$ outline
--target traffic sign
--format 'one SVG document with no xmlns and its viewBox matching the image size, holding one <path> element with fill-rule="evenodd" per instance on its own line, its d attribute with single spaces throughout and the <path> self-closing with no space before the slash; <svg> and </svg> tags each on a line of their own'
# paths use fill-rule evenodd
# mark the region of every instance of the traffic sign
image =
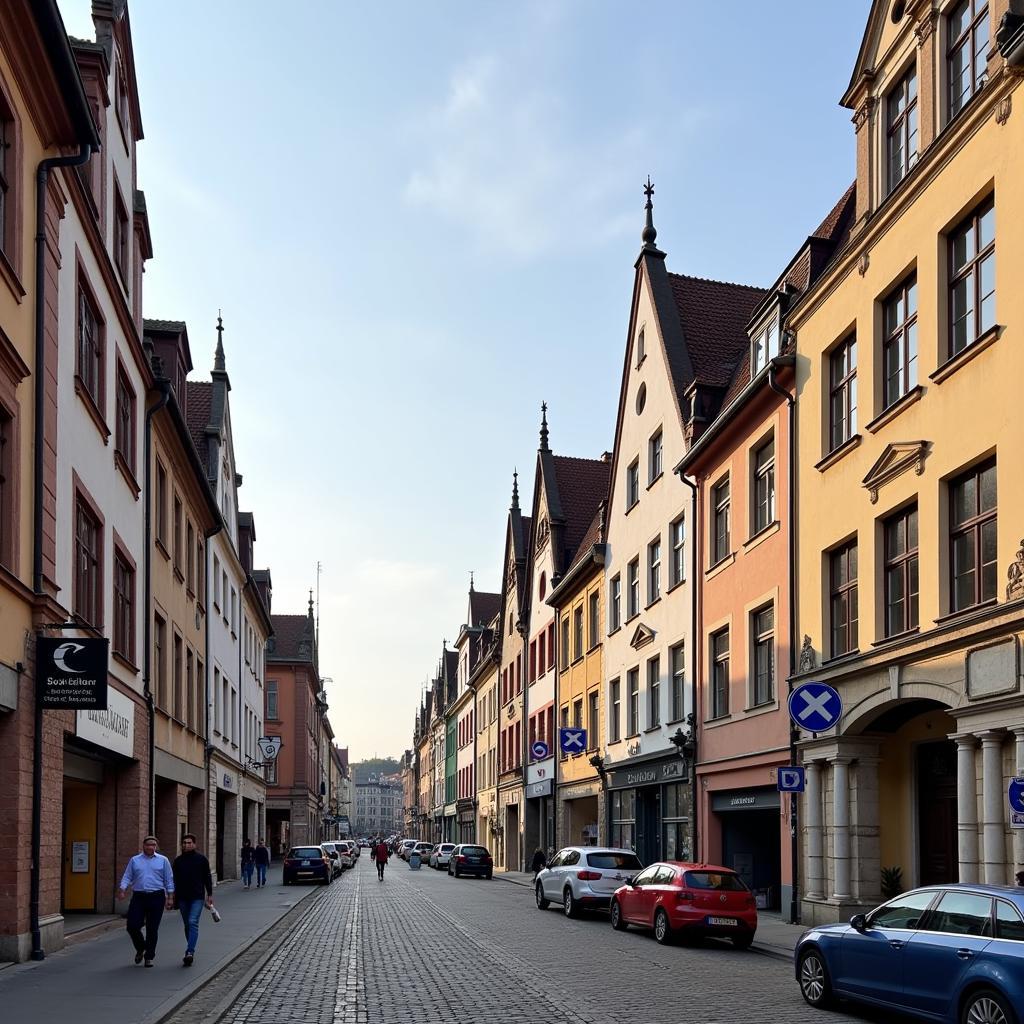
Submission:
<svg viewBox="0 0 1024 1024">
<path fill-rule="evenodd" d="M 842 714 L 842 700 L 839 693 L 831 686 L 818 682 L 807 682 L 796 687 L 789 696 L 788 707 L 790 716 L 796 725 L 811 732 L 824 732 L 836 726 Z"/>
<path fill-rule="evenodd" d="M 1010 809 L 1010 824 L 1012 828 L 1024 828 L 1024 777 L 1012 778 L 1008 785 L 1008 801 Z"/>
<path fill-rule="evenodd" d="M 565 754 L 583 753 L 587 747 L 587 730 L 580 728 L 560 728 L 559 733 L 560 750 Z"/>
<path fill-rule="evenodd" d="M 542 760 L 547 758 L 550 754 L 550 749 L 547 743 L 538 739 L 531 744 L 531 753 L 534 760 Z"/>
<path fill-rule="evenodd" d="M 779 792 L 802 793 L 805 789 L 805 769 L 801 766 L 788 766 L 777 769 L 777 787 Z"/>
</svg>

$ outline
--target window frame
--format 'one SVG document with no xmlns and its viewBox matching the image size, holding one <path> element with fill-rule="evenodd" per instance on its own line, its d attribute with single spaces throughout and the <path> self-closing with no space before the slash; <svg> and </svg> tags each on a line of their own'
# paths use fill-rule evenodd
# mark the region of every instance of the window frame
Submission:
<svg viewBox="0 0 1024 1024">
<path fill-rule="evenodd" d="M 953 121 L 983 89 L 988 80 L 987 62 L 984 58 L 984 52 L 980 53 L 977 41 L 978 29 L 984 26 L 985 36 L 983 51 L 991 47 L 990 9 L 989 0 L 978 0 L 965 0 L 950 9 L 945 19 L 946 42 L 945 69 L 947 84 L 945 99 L 945 112 L 947 123 Z M 954 109 L 954 85 L 953 60 L 957 53 L 966 47 L 969 55 L 970 87 L 966 94 L 961 94 L 958 106 Z M 952 35 L 953 17 L 961 6 L 966 6 L 970 16 L 965 29 L 954 39 Z M 979 55 L 983 61 L 980 70 L 977 64 Z"/>
<path fill-rule="evenodd" d="M 14 567 L 17 544 L 17 519 L 16 510 L 18 483 L 17 471 L 18 453 L 16 417 L 0 398 L 0 565 L 10 568 Z"/>
<path fill-rule="evenodd" d="M 857 432 L 857 339 L 856 332 L 851 332 L 828 353 L 829 417 L 828 453 L 835 452 L 854 437 Z M 836 399 L 842 400 L 842 420 L 836 421 Z M 842 357 L 844 372 L 837 378 L 837 360 Z M 837 441 L 837 431 L 841 425 L 845 428 Z"/>
<path fill-rule="evenodd" d="M 731 475 L 727 473 L 712 486 L 712 508 L 711 529 L 712 567 L 725 560 L 732 553 L 731 544 L 730 516 L 731 508 Z"/>
<path fill-rule="evenodd" d="M 755 377 L 766 368 L 771 361 L 779 355 L 780 339 L 778 317 L 773 315 L 770 319 L 763 324 L 760 329 L 755 332 L 751 339 L 750 363 L 751 367 L 751 378 Z"/>
<path fill-rule="evenodd" d="M 594 589 L 588 596 L 588 650 L 594 650 L 600 643 L 600 589 Z"/>
<path fill-rule="evenodd" d="M 621 677 L 617 677 L 609 681 L 609 743 L 616 743 L 621 741 Z"/>
<path fill-rule="evenodd" d="M 709 637 L 709 650 L 711 669 L 711 676 L 709 717 L 712 721 L 728 717 L 730 713 L 730 627 L 726 626 L 712 632 Z"/>
<path fill-rule="evenodd" d="M 111 653 L 135 664 L 135 580 L 136 568 L 133 562 L 119 544 L 114 543 L 113 550 L 112 585 L 113 625 L 111 639 Z"/>
<path fill-rule="evenodd" d="M 627 466 L 626 481 L 626 511 L 630 510 L 638 504 L 640 499 L 639 484 L 639 455 Z"/>
<path fill-rule="evenodd" d="M 829 575 L 829 617 L 831 658 L 837 658 L 859 651 L 859 592 L 858 588 L 859 558 L 857 536 L 832 549 L 829 553 L 828 567 Z M 845 560 L 846 582 L 837 583 L 837 568 Z M 845 612 L 841 624 L 837 624 L 837 602 L 843 602 Z M 846 636 L 845 648 L 839 649 L 836 637 L 841 628 Z M 851 554 L 857 562 L 856 570 L 851 574 L 850 569 Z"/>
<path fill-rule="evenodd" d="M 891 193 L 908 175 L 917 163 L 919 158 L 920 127 L 919 104 L 919 87 L 916 62 L 913 62 L 885 95 L 886 117 L 885 123 L 886 133 L 885 151 L 887 191 Z M 895 144 L 898 140 L 903 159 L 899 168 L 894 168 Z M 894 115 L 893 108 L 896 101 L 904 103 L 903 107 Z"/>
<path fill-rule="evenodd" d="M 918 574 L 919 540 L 918 506 L 916 502 L 894 512 L 882 522 L 883 579 L 883 595 L 884 634 L 887 639 L 919 628 L 919 580 L 912 590 L 912 578 Z M 890 579 L 898 576 L 901 582 L 903 610 L 898 625 L 893 629 L 892 611 L 893 603 L 890 598 Z M 901 552 L 894 552 L 890 530 L 901 523 L 903 528 L 904 546 Z M 915 540 L 912 548 L 910 543 L 911 529 L 911 518 L 913 516 Z"/>
<path fill-rule="evenodd" d="M 661 537 L 660 533 L 647 545 L 647 559 L 648 563 L 647 580 L 647 606 L 649 607 L 661 598 Z"/>
<path fill-rule="evenodd" d="M 76 303 L 76 342 L 75 375 L 79 392 L 90 402 L 101 419 L 106 393 L 105 370 L 105 355 L 106 351 L 105 324 L 94 293 L 86 281 L 84 273 L 80 268 L 77 276 Z M 93 329 L 87 337 L 83 330 L 90 324 Z"/>
<path fill-rule="evenodd" d="M 652 486 L 663 474 L 663 463 L 664 459 L 663 446 L 663 430 L 660 426 L 650 438 L 648 444 L 648 487 Z"/>
<path fill-rule="evenodd" d="M 671 552 L 670 565 L 670 590 L 682 583 L 686 577 L 685 538 L 685 514 L 679 516 L 670 523 L 669 532 Z"/>
<path fill-rule="evenodd" d="M 777 519 L 776 496 L 776 460 L 775 437 L 774 431 L 753 450 L 751 460 L 751 538 L 768 529 Z M 770 454 L 763 465 L 761 461 L 762 453 L 771 448 Z"/>
<path fill-rule="evenodd" d="M 573 635 L 573 661 L 577 660 L 583 657 L 584 653 L 584 638 L 585 634 L 584 623 L 584 609 L 581 603 L 573 608 L 573 617 L 572 621 Z"/>
<path fill-rule="evenodd" d="M 661 695 L 660 654 L 656 654 L 647 660 L 648 730 L 661 727 Z"/>
<path fill-rule="evenodd" d="M 998 549 L 995 558 L 991 563 L 982 562 L 984 528 L 991 523 L 995 524 L 997 546 L 998 542 L 998 476 L 996 459 L 992 457 L 976 464 L 949 482 L 949 545 L 948 549 L 950 590 L 949 594 L 950 612 L 956 614 L 983 605 L 998 595 Z M 957 577 L 955 573 L 955 545 L 958 537 L 973 535 L 973 549 L 974 559 L 972 571 L 975 575 L 974 598 L 972 603 L 961 606 L 957 604 Z M 975 513 L 963 522 L 956 522 L 956 488 L 966 483 L 970 479 L 974 479 L 976 492 Z M 981 509 L 981 475 L 990 469 L 996 471 L 995 482 L 996 487 L 995 504 L 989 509 Z M 994 566 L 992 594 L 986 598 L 984 588 L 984 567 L 989 564 Z"/>
<path fill-rule="evenodd" d="M 628 622 L 640 614 L 640 563 L 639 554 L 627 564 L 627 614 L 626 621 Z"/>
<path fill-rule="evenodd" d="M 137 466 L 136 422 L 137 410 L 137 400 L 136 393 L 126 370 L 118 358 L 117 363 L 115 393 L 115 457 L 120 456 L 124 466 L 134 478 Z"/>
<path fill-rule="evenodd" d="M 882 324 L 883 330 L 881 358 L 882 410 L 887 410 L 896 404 L 917 386 L 918 362 L 917 324 L 918 320 L 917 273 L 915 269 L 896 285 L 885 297 L 882 303 Z M 889 353 L 894 349 L 898 352 L 897 370 L 898 382 L 895 392 L 890 393 Z M 894 325 L 890 327 L 890 310 L 902 310 L 902 319 L 897 319 Z M 911 298 L 914 306 L 911 312 Z"/>
<path fill-rule="evenodd" d="M 685 643 L 679 643 L 672 646 L 669 651 L 670 689 L 670 722 L 681 721 L 685 716 Z"/>
<path fill-rule="evenodd" d="M 622 624 L 621 607 L 622 582 L 621 573 L 617 573 L 609 582 L 609 607 L 608 611 L 609 623 L 609 635 L 620 629 Z"/>
<path fill-rule="evenodd" d="M 996 239 L 994 194 L 989 194 L 955 225 L 948 235 L 949 281 L 947 295 L 948 314 L 947 333 L 948 358 L 952 359 L 969 349 L 997 325 L 994 306 L 996 293 L 994 268 L 992 291 L 985 296 L 981 295 L 981 279 L 983 265 L 991 258 L 994 264 L 996 253 Z M 973 324 L 973 334 L 958 349 L 955 344 L 955 290 L 962 281 L 968 281 L 971 300 L 969 312 L 960 319 L 969 319 Z M 955 261 L 956 238 L 965 231 L 970 233 L 973 245 L 973 256 L 958 270 Z M 993 219 L 992 239 L 983 248 L 979 249 L 981 224 L 985 216 L 990 211 Z M 992 323 L 985 327 L 981 328 L 981 315 L 985 301 L 991 295 L 993 302 Z"/>
<path fill-rule="evenodd" d="M 639 666 L 635 666 L 627 670 L 627 738 L 638 735 L 640 727 L 639 716 Z"/>
<path fill-rule="evenodd" d="M 98 629 L 102 629 L 104 605 L 103 597 L 104 529 L 103 519 L 95 505 L 80 489 L 76 488 L 73 530 L 74 571 L 73 606 L 75 616 L 82 621 Z M 94 546 L 91 550 L 84 546 L 82 535 L 83 520 L 90 520 L 94 533 Z M 83 556 L 89 559 L 91 568 L 83 570 Z"/>
<path fill-rule="evenodd" d="M 131 236 L 131 219 L 128 213 L 126 204 L 122 196 L 120 187 L 115 178 L 113 219 L 112 230 L 112 252 L 113 262 L 120 276 L 122 284 L 126 292 L 128 291 Z"/>
<path fill-rule="evenodd" d="M 775 700 L 775 612 L 774 603 L 768 603 L 750 613 L 751 661 L 751 708 L 757 708 L 772 704 Z M 762 673 L 762 663 L 761 656 L 766 651 L 766 672 Z M 767 615 L 771 616 L 771 622 L 766 624 L 761 620 Z M 766 679 L 766 689 L 762 687 L 762 679 Z"/>
</svg>

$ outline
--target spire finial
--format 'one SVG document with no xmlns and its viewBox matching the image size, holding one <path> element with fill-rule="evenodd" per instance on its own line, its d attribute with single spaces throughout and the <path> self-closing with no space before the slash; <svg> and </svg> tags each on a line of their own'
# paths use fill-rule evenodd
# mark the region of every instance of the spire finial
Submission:
<svg viewBox="0 0 1024 1024">
<path fill-rule="evenodd" d="M 473 592 L 474 590 L 474 571 L 470 570 L 470 591 Z"/>
<path fill-rule="evenodd" d="M 311 587 L 309 591 L 308 613 L 311 618 L 314 613 L 313 589 Z"/>
<path fill-rule="evenodd" d="M 645 248 L 654 248 L 657 232 L 653 224 L 653 206 L 652 197 L 654 193 L 654 187 L 648 174 L 647 182 L 644 187 L 644 193 L 646 197 L 645 209 L 646 213 L 646 220 L 644 229 L 642 233 L 642 239 Z"/>
<path fill-rule="evenodd" d="M 514 470 L 513 477 L 513 482 L 512 503 L 511 508 L 514 510 L 519 510 L 518 475 L 517 470 Z"/>
<path fill-rule="evenodd" d="M 218 309 L 217 328 L 217 343 L 215 357 L 215 364 L 214 368 L 215 372 L 226 372 L 225 357 L 222 339 L 224 328 L 220 309 Z"/>
<path fill-rule="evenodd" d="M 546 414 L 547 410 L 547 406 L 546 402 L 542 402 L 542 421 L 540 431 L 540 450 L 545 452 L 550 450 L 548 442 L 549 433 Z"/>
</svg>

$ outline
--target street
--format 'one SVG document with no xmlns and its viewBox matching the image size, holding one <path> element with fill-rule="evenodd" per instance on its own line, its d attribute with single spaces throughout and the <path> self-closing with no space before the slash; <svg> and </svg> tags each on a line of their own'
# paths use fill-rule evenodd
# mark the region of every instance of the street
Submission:
<svg viewBox="0 0 1024 1024">
<path fill-rule="evenodd" d="M 848 1009 L 827 1016 L 804 1005 L 787 962 L 753 952 L 737 952 L 725 944 L 660 947 L 649 934 L 614 932 L 603 915 L 568 921 L 556 910 L 537 911 L 530 889 L 501 880 L 455 879 L 425 868 L 413 873 L 402 860 L 391 859 L 383 882 L 378 882 L 372 861 L 366 856 L 308 907 L 297 926 L 280 943 L 258 975 L 221 1019 L 226 1024 L 255 1024 L 273 1019 L 278 1024 L 363 1024 L 406 1024 L 410 1021 L 469 1022 L 495 1020 L 517 1024 L 600 1022 L 812 1022 L 882 1019 Z"/>
</svg>

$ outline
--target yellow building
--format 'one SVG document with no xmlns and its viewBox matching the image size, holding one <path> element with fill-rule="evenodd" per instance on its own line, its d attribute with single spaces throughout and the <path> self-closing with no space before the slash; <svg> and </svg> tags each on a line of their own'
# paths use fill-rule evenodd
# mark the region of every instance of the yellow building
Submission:
<svg viewBox="0 0 1024 1024">
<path fill-rule="evenodd" d="M 603 503 L 580 544 L 574 561 L 546 600 L 555 610 L 561 640 L 557 665 L 556 694 L 560 728 L 586 730 L 578 739 L 580 750 L 571 753 L 557 752 L 556 823 L 557 847 L 572 845 L 596 845 L 605 840 L 605 815 L 602 762 L 600 752 L 603 748 L 602 645 L 604 617 L 605 507 Z"/>
<path fill-rule="evenodd" d="M 1024 773 L 1024 713 L 1019 650 L 1024 621 L 1024 477 L 1018 469 L 1024 429 L 1014 409 L 1024 370 L 1024 294 L 1016 278 L 1024 261 L 1024 193 L 1019 186 L 1024 143 L 1024 102 L 1016 96 L 1024 50 L 1020 16 L 1010 16 L 996 39 L 1009 0 L 947 2 L 875 0 L 844 105 L 852 111 L 857 144 L 856 213 L 850 237 L 814 285 L 793 304 L 787 326 L 796 336 L 798 408 L 798 635 L 804 638 L 797 682 L 815 678 L 838 688 L 845 710 L 835 730 L 801 736 L 800 755 L 809 772 L 802 810 L 802 909 L 805 922 L 837 919 L 881 898 L 883 870 L 899 867 L 901 887 L 958 880 L 1007 883 L 1024 863 L 1023 834 L 1009 829 L 1005 780 Z"/>
</svg>

